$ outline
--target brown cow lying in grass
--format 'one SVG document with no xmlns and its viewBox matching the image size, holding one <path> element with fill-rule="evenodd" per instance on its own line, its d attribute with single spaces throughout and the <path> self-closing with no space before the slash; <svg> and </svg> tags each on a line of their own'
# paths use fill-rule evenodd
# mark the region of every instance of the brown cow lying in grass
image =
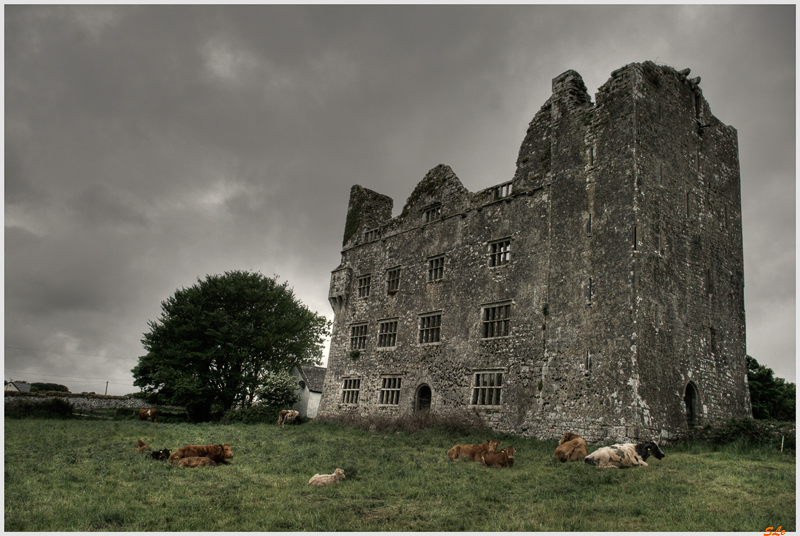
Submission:
<svg viewBox="0 0 800 536">
<path fill-rule="evenodd" d="M 345 475 L 343 470 L 339 468 L 336 468 L 333 474 L 325 475 L 316 474 L 312 477 L 310 479 L 308 483 L 310 485 L 321 487 L 325 486 L 329 484 L 338 482 L 340 480 L 345 479 Z"/>
<path fill-rule="evenodd" d="M 194 457 L 206 457 L 218 464 L 231 464 L 225 460 L 233 457 L 230 445 L 226 443 L 218 445 L 192 445 L 181 447 L 169 456 L 169 462 L 175 464 L 179 459 Z"/>
<path fill-rule="evenodd" d="M 514 454 L 516 450 L 513 446 L 509 446 L 500 451 L 490 451 L 483 455 L 481 459 L 482 465 L 485 467 L 493 466 L 498 468 L 505 467 L 511 467 L 514 462 Z"/>
<path fill-rule="evenodd" d="M 207 466 L 214 466 L 218 465 L 215 461 L 208 457 L 191 456 L 193 457 L 186 457 L 178 459 L 174 464 L 180 467 L 197 468 Z"/>
<path fill-rule="evenodd" d="M 480 461 L 482 456 L 488 452 L 494 452 L 496 448 L 501 442 L 495 439 L 491 439 L 483 443 L 475 445 L 457 445 L 451 448 L 447 454 L 447 459 L 450 460 L 466 459 L 474 461 Z"/>
<path fill-rule="evenodd" d="M 587 456 L 588 452 L 587 446 L 585 440 L 581 437 L 575 434 L 569 432 L 563 436 L 553 456 L 561 462 L 572 461 L 578 461 L 583 459 Z"/>
<path fill-rule="evenodd" d="M 160 450 L 151 452 L 152 458 L 159 460 L 168 459 L 170 455 L 169 449 L 162 449 Z M 137 452 L 141 453 L 148 450 L 152 450 L 152 448 L 144 443 L 140 438 L 135 445 Z"/>
<path fill-rule="evenodd" d="M 139 420 L 150 420 L 155 423 L 159 422 L 158 421 L 158 409 L 140 409 L 139 416 Z"/>
</svg>

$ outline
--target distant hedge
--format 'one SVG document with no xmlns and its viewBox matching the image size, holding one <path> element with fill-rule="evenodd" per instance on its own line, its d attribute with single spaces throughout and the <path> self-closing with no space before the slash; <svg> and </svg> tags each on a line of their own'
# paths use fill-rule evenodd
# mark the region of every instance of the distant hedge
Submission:
<svg viewBox="0 0 800 536">
<path fill-rule="evenodd" d="M 39 401 L 37 400 L 18 399 L 14 400 L 5 400 L 4 409 L 4 417 L 9 418 L 71 418 L 74 410 L 73 405 L 62 399 L 51 399 Z"/>
<path fill-rule="evenodd" d="M 247 408 L 233 409 L 226 411 L 219 421 L 220 424 L 259 424 L 264 423 L 273 424 L 277 423 L 279 411 L 284 408 L 268 406 L 262 404 L 258 404 Z"/>
<path fill-rule="evenodd" d="M 722 445 L 736 443 L 780 449 L 783 441 L 783 450 L 795 451 L 796 439 L 796 423 L 772 420 L 746 419 L 728 419 L 712 425 L 707 425 L 690 430 L 687 439 L 711 444 Z"/>
</svg>

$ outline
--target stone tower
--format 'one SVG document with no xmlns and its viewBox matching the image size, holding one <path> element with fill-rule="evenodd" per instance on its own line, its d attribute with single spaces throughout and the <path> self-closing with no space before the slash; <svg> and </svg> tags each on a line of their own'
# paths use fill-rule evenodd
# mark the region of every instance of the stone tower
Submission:
<svg viewBox="0 0 800 536">
<path fill-rule="evenodd" d="M 341 264 L 332 273 L 329 297 L 335 318 L 320 415 L 346 412 L 393 414 L 424 409 L 444 414 L 460 407 L 476 410 L 493 429 L 550 439 L 571 431 L 589 440 L 674 440 L 690 424 L 751 415 L 746 375 L 740 183 L 737 132 L 712 115 L 696 79 L 688 72 L 646 62 L 630 64 L 614 72 L 592 101 L 579 74 L 570 70 L 553 79 L 553 94 L 533 118 L 519 152 L 516 172 L 510 181 L 471 194 L 448 166 L 437 166 L 417 185 L 399 216 L 391 218 L 393 199 L 356 185 L 352 188 L 346 221 Z"/>
</svg>

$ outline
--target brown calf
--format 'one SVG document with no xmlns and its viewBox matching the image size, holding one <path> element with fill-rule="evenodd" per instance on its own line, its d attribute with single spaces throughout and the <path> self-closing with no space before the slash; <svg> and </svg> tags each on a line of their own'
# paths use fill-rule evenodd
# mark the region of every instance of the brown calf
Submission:
<svg viewBox="0 0 800 536">
<path fill-rule="evenodd" d="M 155 423 L 159 422 L 158 421 L 158 409 L 140 409 L 139 416 L 139 420 L 150 420 Z"/>
<path fill-rule="evenodd" d="M 136 451 L 140 453 L 145 451 L 146 450 L 151 450 L 151 447 L 147 445 L 140 439 L 138 439 L 135 445 Z"/>
<path fill-rule="evenodd" d="M 509 467 L 513 466 L 514 460 L 514 454 L 516 450 L 513 446 L 509 446 L 502 450 L 494 452 L 488 452 L 481 458 L 482 464 L 485 467 L 493 466 L 498 468 L 505 467 Z"/>
<path fill-rule="evenodd" d="M 206 457 L 218 464 L 230 464 L 226 459 L 234 457 L 230 445 L 227 443 L 223 445 L 192 445 L 181 447 L 169 456 L 169 462 L 175 464 L 180 459 L 192 457 Z"/>
<path fill-rule="evenodd" d="M 581 437 L 575 434 L 569 432 L 563 436 L 553 456 L 561 462 L 572 461 L 578 461 L 582 460 L 587 456 L 588 452 L 587 446 L 585 440 Z"/>
<path fill-rule="evenodd" d="M 281 410 L 279 413 L 279 418 L 277 423 L 283 427 L 285 423 L 288 424 L 301 424 L 302 422 L 299 412 L 292 410 Z"/>
<path fill-rule="evenodd" d="M 216 466 L 217 464 L 215 461 L 208 457 L 203 457 L 194 456 L 190 457 L 186 457 L 178 459 L 174 464 L 180 467 L 197 468 L 207 466 Z"/>
<path fill-rule="evenodd" d="M 447 454 L 447 460 L 451 459 L 455 460 L 462 459 L 466 459 L 475 461 L 479 461 L 482 455 L 488 452 L 494 452 L 496 448 L 501 442 L 495 439 L 491 439 L 483 443 L 475 445 L 457 445 L 450 449 Z"/>
<path fill-rule="evenodd" d="M 325 486 L 329 484 L 338 482 L 340 480 L 346 478 L 343 470 L 339 468 L 336 468 L 333 474 L 326 475 L 322 475 L 316 474 L 309 480 L 308 484 L 316 486 L 321 487 Z"/>
</svg>

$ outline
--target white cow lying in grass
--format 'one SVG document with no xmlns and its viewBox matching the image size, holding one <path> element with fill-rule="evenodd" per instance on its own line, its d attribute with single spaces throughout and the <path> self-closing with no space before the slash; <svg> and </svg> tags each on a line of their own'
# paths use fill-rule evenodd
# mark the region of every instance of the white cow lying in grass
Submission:
<svg viewBox="0 0 800 536">
<path fill-rule="evenodd" d="M 665 455 L 654 442 L 643 442 L 637 443 L 617 444 L 600 448 L 583 459 L 587 464 L 594 465 L 605 468 L 623 468 L 635 466 L 647 466 L 646 459 L 651 455 L 658 459 L 662 459 Z"/>
<path fill-rule="evenodd" d="M 339 468 L 336 468 L 333 474 L 325 475 L 316 474 L 309 480 L 308 484 L 316 486 L 321 487 L 325 486 L 329 484 L 338 482 L 340 480 L 346 478 L 343 470 Z"/>
</svg>

